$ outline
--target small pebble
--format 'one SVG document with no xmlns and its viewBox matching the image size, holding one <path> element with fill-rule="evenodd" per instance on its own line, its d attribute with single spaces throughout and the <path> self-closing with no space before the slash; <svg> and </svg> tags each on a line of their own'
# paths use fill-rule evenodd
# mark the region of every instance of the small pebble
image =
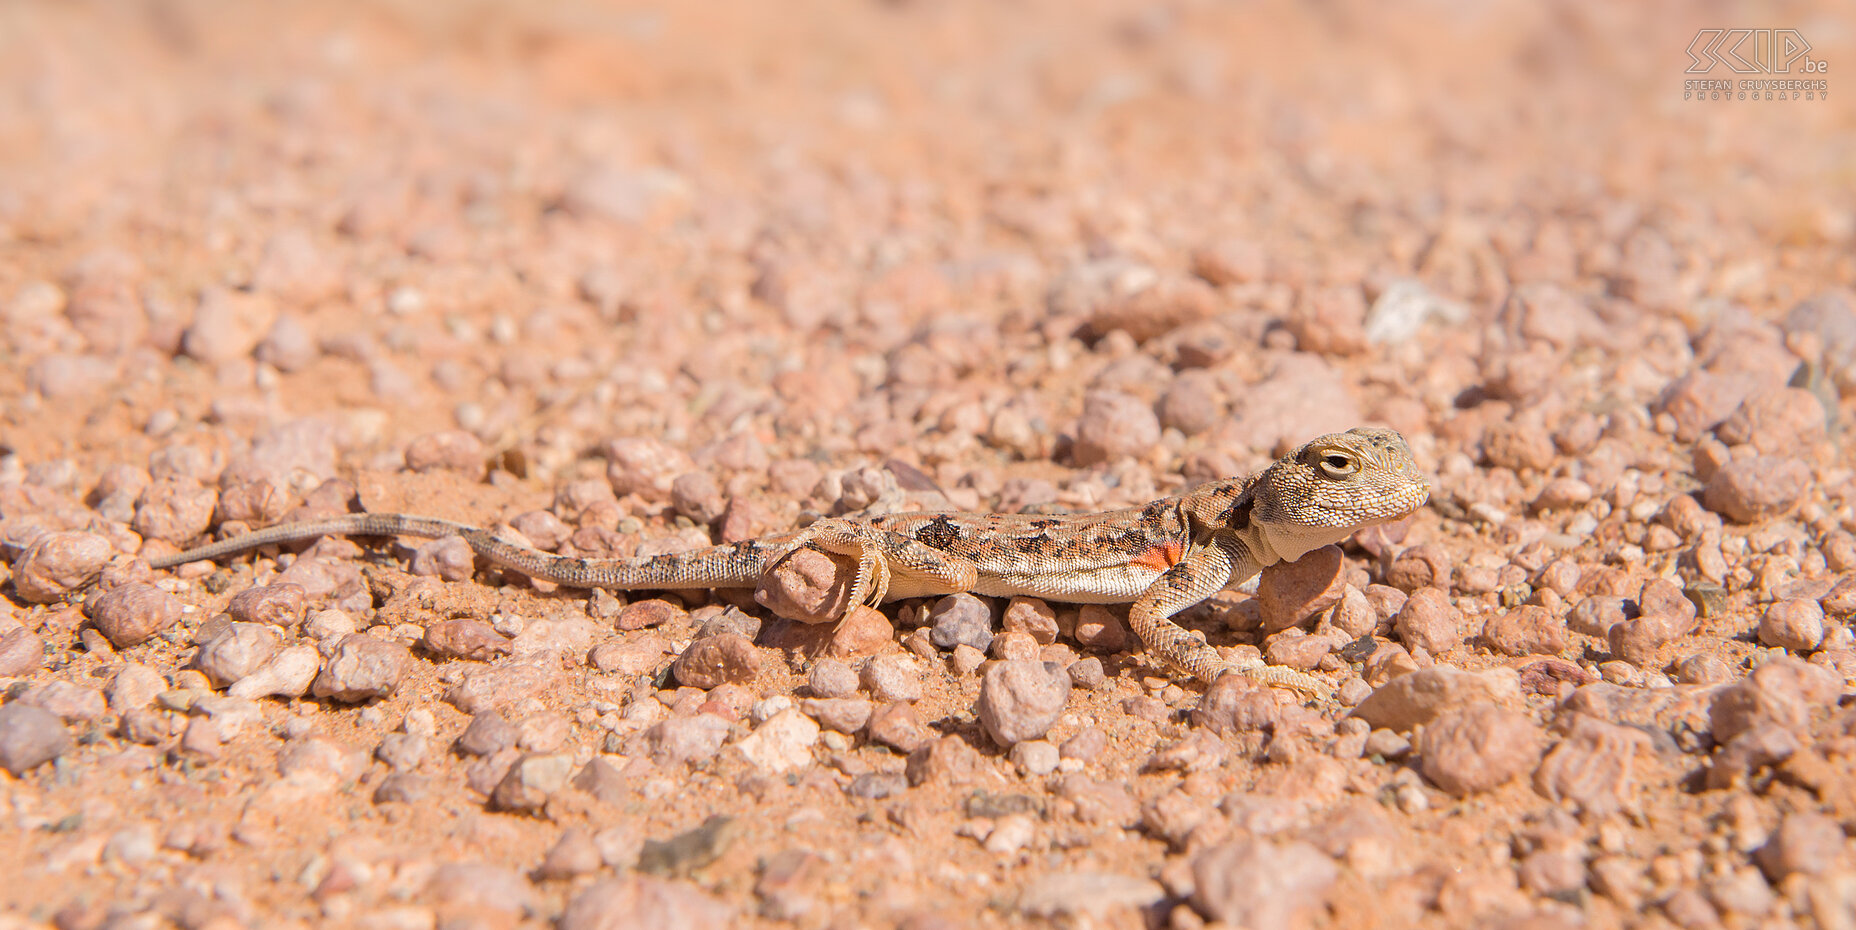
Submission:
<svg viewBox="0 0 1856 930">
<path fill-rule="evenodd" d="M 1496 707 L 1482 706 L 1446 712 L 1426 726 L 1417 744 L 1420 771 L 1430 782 L 1457 797 L 1490 790 L 1531 769 L 1540 756 L 1543 740 L 1541 729 L 1526 716 Z"/>
<path fill-rule="evenodd" d="M 760 666 L 760 654 L 748 639 L 736 633 L 725 633 L 696 640 L 672 664 L 673 673 L 680 684 L 707 690 L 729 682 L 744 682 L 752 680 L 758 673 Z"/>
<path fill-rule="evenodd" d="M 174 626 L 182 618 L 183 606 L 178 599 L 150 584 L 132 583 L 112 588 L 86 603 L 85 609 L 92 622 L 116 649 L 126 649 L 140 644 Z"/>
<path fill-rule="evenodd" d="M 398 643 L 385 641 L 364 633 L 355 633 L 343 637 L 311 686 L 313 696 L 349 703 L 357 703 L 394 694 L 411 670 L 414 660 L 409 650 Z"/>
<path fill-rule="evenodd" d="M 924 670 L 921 663 L 914 658 L 899 655 L 875 656 L 865 664 L 860 675 L 860 684 L 880 702 L 911 702 L 922 698 Z"/>
<path fill-rule="evenodd" d="M 1019 741 L 1042 738 L 1065 709 L 1071 689 L 1071 680 L 1061 668 L 1051 668 L 1041 661 L 1020 659 L 1001 661 L 988 670 L 983 679 L 975 711 L 987 733 L 1001 746 L 1009 747 Z"/>
<path fill-rule="evenodd" d="M 224 688 L 251 674 L 277 654 L 282 639 L 276 627 L 258 623 L 234 622 L 225 625 L 201 646 L 193 661 L 193 667 L 204 673 L 214 688 Z"/>
<path fill-rule="evenodd" d="M 486 453 L 483 443 L 472 433 L 462 430 L 450 430 L 424 434 L 412 440 L 406 447 L 404 461 L 407 469 L 418 473 L 446 469 L 458 471 L 471 478 L 481 476 L 484 470 Z"/>
<path fill-rule="evenodd" d="M 15 593 L 27 603 L 46 604 L 61 600 L 97 575 L 113 553 L 113 547 L 105 537 L 91 533 L 59 532 L 45 534 L 31 544 L 13 564 L 11 569 Z"/>
<path fill-rule="evenodd" d="M 236 622 L 266 623 L 287 630 L 295 630 L 303 620 L 306 608 L 306 591 L 301 585 L 286 582 L 250 588 L 236 594 L 228 604 L 227 611 Z"/>
<path fill-rule="evenodd" d="M 821 698 L 845 698 L 856 692 L 858 685 L 858 674 L 842 661 L 834 658 L 821 658 L 814 663 L 807 677 L 808 686 L 814 695 Z"/>
<path fill-rule="evenodd" d="M 929 612 L 930 639 L 936 647 L 947 650 L 963 644 L 984 652 L 993 641 L 993 621 L 990 608 L 978 598 L 968 593 L 959 593 L 938 599 Z M 1018 614 L 1025 614 L 1028 610 L 1020 610 Z M 1014 616 L 1008 608 L 1008 617 Z"/>
<path fill-rule="evenodd" d="M 1823 610 L 1816 600 L 1788 599 L 1775 602 L 1766 608 L 1758 625 L 1757 634 L 1760 643 L 1798 653 L 1804 653 L 1816 650 L 1825 638 L 1825 618 Z"/>
<path fill-rule="evenodd" d="M 1427 586 L 1414 588 L 1393 622 L 1393 631 L 1408 648 L 1421 648 L 1433 655 L 1439 655 L 1455 649 L 1461 644 L 1463 636 L 1463 615 L 1441 588 Z"/>
<path fill-rule="evenodd" d="M 1060 757 L 1058 748 L 1050 742 L 1040 739 L 1021 741 L 1013 744 L 1007 755 L 1022 775 L 1031 776 L 1046 775 L 1056 770 Z"/>
<path fill-rule="evenodd" d="M 41 708 L 16 702 L 0 706 L 0 766 L 17 777 L 70 751 L 72 744 L 63 722 L 56 714 Z"/>
</svg>

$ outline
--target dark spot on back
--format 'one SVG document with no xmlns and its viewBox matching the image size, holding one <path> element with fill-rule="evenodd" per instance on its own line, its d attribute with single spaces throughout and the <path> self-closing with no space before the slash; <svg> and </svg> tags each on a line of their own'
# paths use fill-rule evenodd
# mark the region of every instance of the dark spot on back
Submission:
<svg viewBox="0 0 1856 930">
<path fill-rule="evenodd" d="M 1043 550 L 1049 541 L 1047 536 L 1041 534 L 1036 536 L 1024 536 L 1013 538 L 1009 541 L 1010 545 L 1020 552 L 1030 554 L 1037 553 Z"/>
<path fill-rule="evenodd" d="M 1249 528 L 1251 515 L 1254 504 L 1254 496 L 1246 494 L 1242 496 L 1236 501 L 1219 516 L 1219 523 L 1233 530 L 1241 531 Z"/>
<path fill-rule="evenodd" d="M 936 550 L 948 551 L 961 537 L 961 531 L 955 527 L 946 515 L 940 515 L 916 531 L 914 539 Z"/>
</svg>

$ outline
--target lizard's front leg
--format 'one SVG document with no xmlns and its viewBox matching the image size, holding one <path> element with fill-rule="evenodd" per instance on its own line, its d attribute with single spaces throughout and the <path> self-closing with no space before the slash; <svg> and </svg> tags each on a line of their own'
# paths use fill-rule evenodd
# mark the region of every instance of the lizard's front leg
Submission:
<svg viewBox="0 0 1856 930">
<path fill-rule="evenodd" d="M 924 580 L 948 593 L 971 590 L 978 583 L 978 567 L 970 560 L 935 549 L 907 536 L 875 527 L 856 520 L 835 518 L 817 521 L 794 538 L 793 549 L 807 544 L 824 551 L 857 559 L 858 567 L 846 608 L 862 604 L 879 605 L 888 595 L 897 576 Z"/>
<path fill-rule="evenodd" d="M 1158 577 L 1134 603 L 1130 612 L 1130 624 L 1152 655 L 1170 667 L 1210 684 L 1223 674 L 1238 673 L 1266 684 L 1287 687 L 1324 697 L 1330 690 L 1324 681 L 1290 669 L 1267 666 L 1243 666 L 1227 661 L 1201 638 L 1189 632 L 1171 619 L 1177 613 L 1207 599 L 1228 585 L 1248 556 L 1241 541 L 1220 536 L 1208 544 L 1192 546 L 1182 560 Z"/>
</svg>

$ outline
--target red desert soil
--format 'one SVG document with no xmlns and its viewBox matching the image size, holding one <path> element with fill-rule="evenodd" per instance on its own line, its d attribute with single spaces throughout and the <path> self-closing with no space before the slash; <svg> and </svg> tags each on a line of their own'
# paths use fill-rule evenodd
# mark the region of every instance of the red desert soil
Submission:
<svg viewBox="0 0 1856 930">
<path fill-rule="evenodd" d="M 545 4 L 14 0 L 0 11 L 0 928 L 712 928 L 1203 927 L 1856 927 L 1855 462 L 1849 438 L 1856 401 L 1856 37 L 1846 7 L 1784 3 L 1746 15 L 1719 4 L 936 0 Z M 837 631 L 780 621 L 743 594 L 559 591 L 473 561 L 454 541 L 337 540 L 154 572 L 148 557 L 307 514 L 393 509 L 519 530 L 539 547 L 597 557 L 674 551 L 791 528 L 814 515 L 924 509 L 1065 512 L 1123 507 L 1254 468 L 1313 435 L 1370 423 L 1400 429 L 1435 487 L 1427 508 L 1184 614 L 1216 646 L 1323 677 L 1335 696 L 1183 681 L 1146 661 L 1117 610 L 957 596 L 863 612 Z M 989 736 L 981 682 L 1007 663 L 1048 676 L 1045 718 L 1021 706 L 1010 747 Z M 1810 47 L 1784 74 L 1735 74 L 1724 59 L 1744 27 L 1743 57 L 1796 37 Z"/>
</svg>

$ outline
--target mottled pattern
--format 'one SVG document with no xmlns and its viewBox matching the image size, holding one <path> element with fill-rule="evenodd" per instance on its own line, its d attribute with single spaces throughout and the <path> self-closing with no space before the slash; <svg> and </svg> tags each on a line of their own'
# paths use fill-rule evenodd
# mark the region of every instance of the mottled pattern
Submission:
<svg viewBox="0 0 1856 930">
<path fill-rule="evenodd" d="M 1269 682 L 1315 692 L 1326 690 L 1321 680 L 1282 668 L 1238 668 L 1169 618 L 1270 565 L 1343 540 L 1365 526 L 1405 516 L 1425 503 L 1429 490 L 1401 436 L 1391 430 L 1362 428 L 1317 438 L 1252 477 L 1221 480 L 1137 508 L 1064 517 L 971 513 L 908 513 L 822 520 L 803 530 L 703 550 L 627 559 L 587 559 L 555 555 L 503 540 L 488 530 L 436 519 L 400 514 L 363 514 L 275 527 L 150 562 L 157 569 L 325 535 L 461 537 L 481 556 L 500 566 L 564 586 L 639 589 L 753 587 L 778 559 L 802 544 L 857 559 L 852 604 L 970 591 L 989 596 L 1027 595 L 1076 603 L 1132 603 L 1129 622 L 1152 656 L 1179 671 L 1208 682 L 1232 670 Z"/>
</svg>

